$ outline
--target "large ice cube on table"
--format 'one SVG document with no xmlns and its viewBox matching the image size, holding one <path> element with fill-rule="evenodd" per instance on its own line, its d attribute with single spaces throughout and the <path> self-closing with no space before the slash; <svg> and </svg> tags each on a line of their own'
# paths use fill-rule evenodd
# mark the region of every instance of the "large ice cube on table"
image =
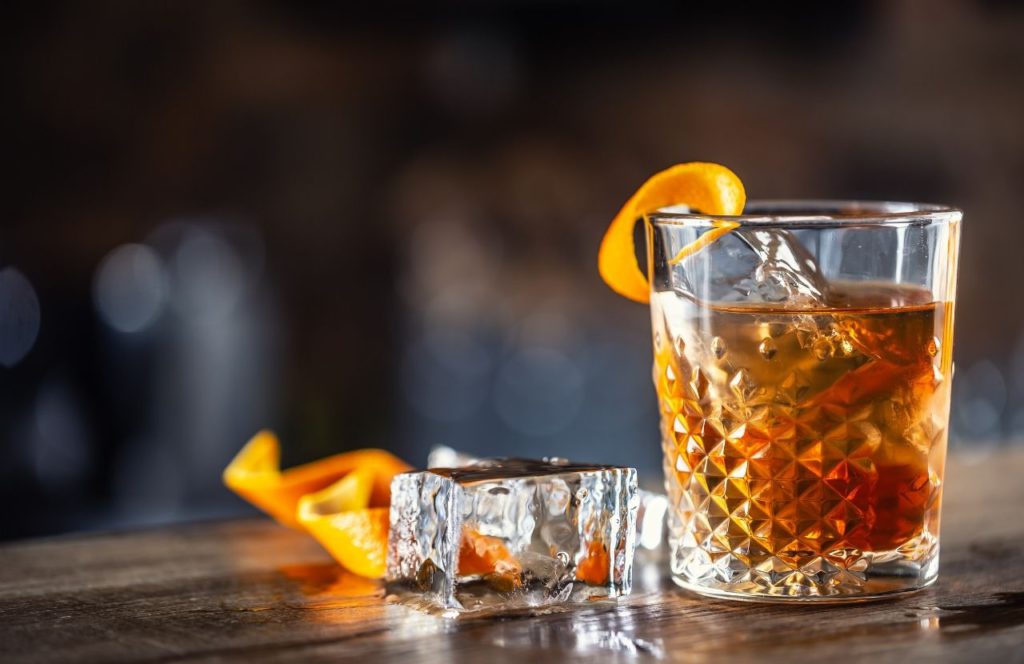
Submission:
<svg viewBox="0 0 1024 664">
<path fill-rule="evenodd" d="M 633 468 L 575 464 L 560 460 L 490 459 L 462 468 L 441 468 L 397 475 L 392 482 L 387 574 L 390 590 L 419 604 L 451 612 L 529 609 L 567 603 L 617 597 L 630 593 L 638 505 L 636 472 Z"/>
<path fill-rule="evenodd" d="M 638 492 L 637 531 L 637 544 L 645 549 L 654 550 L 663 545 L 665 526 L 665 518 L 668 507 L 668 497 L 662 492 L 647 491 L 641 488 Z M 480 458 L 444 445 L 433 445 L 427 459 L 427 468 L 436 468 L 462 467 L 478 463 Z"/>
</svg>

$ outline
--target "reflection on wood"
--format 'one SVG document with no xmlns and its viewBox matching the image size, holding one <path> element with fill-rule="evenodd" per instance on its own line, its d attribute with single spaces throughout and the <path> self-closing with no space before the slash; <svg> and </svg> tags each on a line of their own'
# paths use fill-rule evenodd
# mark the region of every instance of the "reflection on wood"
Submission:
<svg viewBox="0 0 1024 664">
<path fill-rule="evenodd" d="M 0 547 L 0 660 L 41 661 L 344 660 L 423 662 L 477 661 L 556 662 L 591 659 L 599 655 L 692 661 L 728 656 L 730 661 L 845 660 L 871 658 L 953 661 L 1008 661 L 1024 652 L 1024 505 L 1024 454 L 1003 454 L 974 464 L 955 459 L 950 467 L 944 522 L 942 573 L 936 587 L 893 601 L 834 607 L 739 604 L 703 599 L 672 587 L 656 557 L 638 560 L 633 596 L 619 603 L 548 615 L 497 620 L 446 621 L 386 602 L 381 584 L 356 577 L 334 565 L 309 538 L 261 519 L 119 534 L 33 541 Z"/>
</svg>

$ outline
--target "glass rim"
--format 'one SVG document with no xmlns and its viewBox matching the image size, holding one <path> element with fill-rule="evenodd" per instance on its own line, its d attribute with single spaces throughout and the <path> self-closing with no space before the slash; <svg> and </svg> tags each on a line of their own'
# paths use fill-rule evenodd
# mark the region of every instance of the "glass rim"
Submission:
<svg viewBox="0 0 1024 664">
<path fill-rule="evenodd" d="M 709 215 L 690 211 L 685 205 L 664 207 L 646 216 L 655 225 L 714 226 L 720 221 L 729 221 L 744 226 L 814 228 L 841 227 L 891 227 L 954 223 L 962 220 L 962 209 L 947 205 L 911 202 L 831 199 L 761 199 L 748 201 L 743 215 Z"/>
</svg>

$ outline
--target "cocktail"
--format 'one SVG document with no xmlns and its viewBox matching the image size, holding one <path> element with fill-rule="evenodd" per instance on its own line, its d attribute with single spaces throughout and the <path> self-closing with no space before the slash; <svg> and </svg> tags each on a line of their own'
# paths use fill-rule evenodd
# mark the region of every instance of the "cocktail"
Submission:
<svg viewBox="0 0 1024 664">
<path fill-rule="evenodd" d="M 671 570 L 676 583 L 702 593 L 744 599 L 851 600 L 917 589 L 934 582 L 938 571 L 939 521 L 952 369 L 953 308 L 960 211 L 933 205 L 815 201 L 741 204 L 744 215 L 698 214 L 685 207 L 663 207 L 646 215 L 648 275 L 655 359 L 653 377 L 660 405 L 666 484 L 670 499 Z"/>
</svg>

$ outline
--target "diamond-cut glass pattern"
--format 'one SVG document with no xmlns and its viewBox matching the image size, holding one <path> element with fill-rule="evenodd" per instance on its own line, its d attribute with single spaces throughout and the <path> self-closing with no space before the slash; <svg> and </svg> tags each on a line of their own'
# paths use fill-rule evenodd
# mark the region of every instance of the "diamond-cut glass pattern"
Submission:
<svg viewBox="0 0 1024 664">
<path fill-rule="evenodd" d="M 926 569 L 937 555 L 938 513 L 946 437 L 944 416 L 949 386 L 941 372 L 942 352 L 933 345 L 949 314 L 941 303 L 897 308 L 821 312 L 698 307 L 671 293 L 662 293 L 651 302 L 656 333 L 654 379 L 660 402 L 666 483 L 670 499 L 670 538 L 673 574 L 686 584 L 761 595 L 819 596 L 857 592 L 875 564 L 899 559 Z"/>
</svg>

